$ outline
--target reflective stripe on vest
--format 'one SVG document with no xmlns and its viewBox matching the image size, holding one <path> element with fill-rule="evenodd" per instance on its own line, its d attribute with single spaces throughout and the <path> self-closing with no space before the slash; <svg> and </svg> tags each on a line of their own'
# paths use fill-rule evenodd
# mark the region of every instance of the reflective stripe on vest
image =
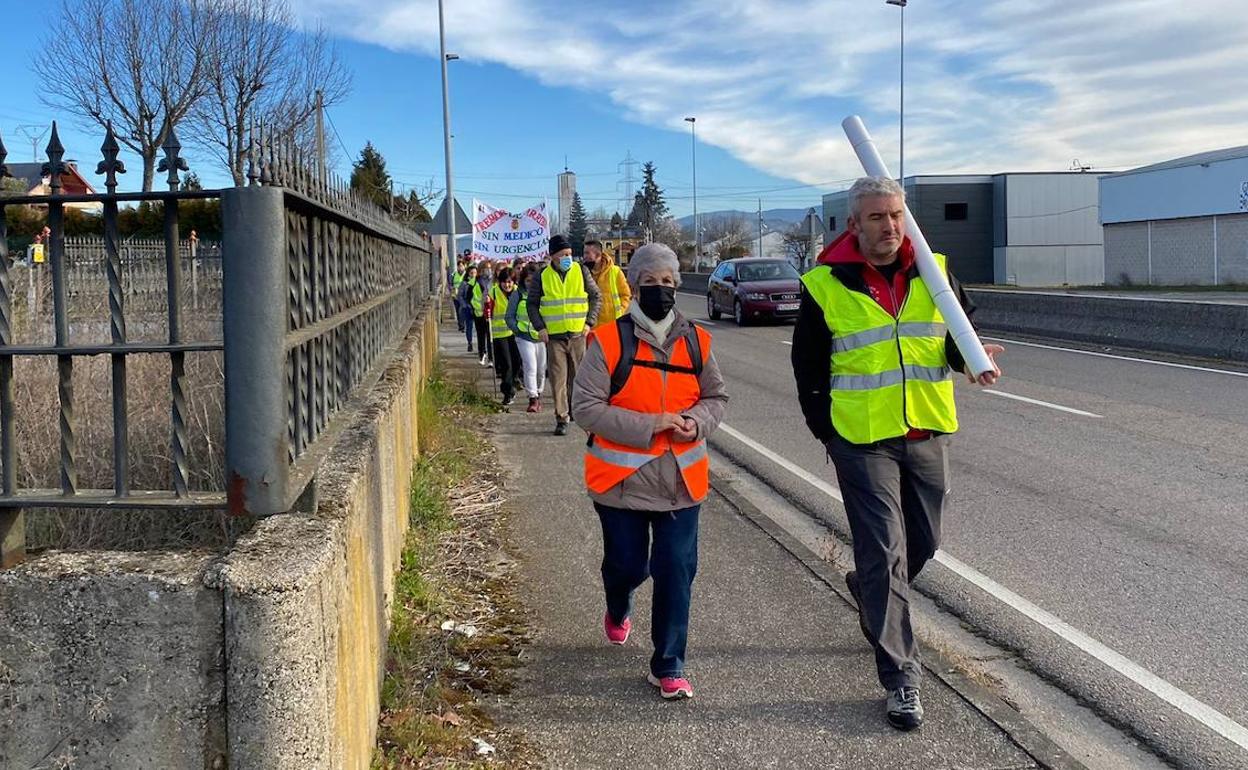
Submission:
<svg viewBox="0 0 1248 770">
<path fill-rule="evenodd" d="M 802 276 L 803 285 L 822 310 L 826 324 L 833 335 L 830 361 L 831 415 L 838 434 L 850 443 L 865 444 L 902 436 L 914 428 L 949 433 L 958 430 L 952 373 L 945 354 L 946 324 L 921 277 L 913 277 L 896 319 L 866 293 L 847 289 L 828 266 L 819 266 Z M 946 257 L 935 255 L 943 270 Z"/>
<path fill-rule="evenodd" d="M 588 295 L 585 288 L 582 269 L 579 264 L 574 264 L 561 279 L 554 267 L 547 266 L 541 273 L 542 295 L 539 310 L 547 330 L 551 334 L 579 334 L 585 330 L 589 305 Z"/>
<path fill-rule="evenodd" d="M 674 458 L 690 496 L 696 501 L 704 500 L 709 490 L 709 458 L 705 441 L 680 442 L 673 439 L 670 430 L 651 436 L 650 445 L 644 449 L 613 442 L 597 435 L 593 436 L 584 458 L 586 487 L 592 492 L 604 494 L 648 464 L 670 452 Z M 699 380 L 696 375 L 634 364 L 625 385 L 609 399 L 609 405 L 647 414 L 659 414 L 665 411 L 680 414 L 695 405 L 701 397 Z M 595 329 L 594 343 L 601 346 L 609 375 L 616 370 L 622 354 L 619 323 L 611 322 Z M 664 361 L 647 342 L 638 339 L 635 361 L 655 361 L 689 369 L 693 368 L 688 344 L 683 335 L 674 345 L 670 358 Z M 695 327 L 703 363 L 709 358 L 711 337 L 703 328 Z"/>
<path fill-rule="evenodd" d="M 508 304 L 508 295 L 503 292 L 497 284 L 490 289 L 490 295 L 493 302 L 493 311 L 491 321 L 491 333 L 492 339 L 504 339 L 515 335 L 507 325 L 505 315 L 506 308 Z"/>
</svg>

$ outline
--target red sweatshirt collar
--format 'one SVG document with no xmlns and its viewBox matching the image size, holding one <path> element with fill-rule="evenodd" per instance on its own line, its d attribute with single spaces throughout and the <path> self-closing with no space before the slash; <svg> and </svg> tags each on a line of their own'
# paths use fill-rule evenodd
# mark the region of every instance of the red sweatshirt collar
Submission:
<svg viewBox="0 0 1248 770">
<path fill-rule="evenodd" d="M 869 264 L 859 250 L 856 236 L 846 230 L 821 251 L 817 260 L 818 264 L 827 265 L 853 263 Z M 914 249 L 909 237 L 903 237 L 903 241 L 899 251 L 902 271 L 908 271 L 914 264 Z"/>
</svg>

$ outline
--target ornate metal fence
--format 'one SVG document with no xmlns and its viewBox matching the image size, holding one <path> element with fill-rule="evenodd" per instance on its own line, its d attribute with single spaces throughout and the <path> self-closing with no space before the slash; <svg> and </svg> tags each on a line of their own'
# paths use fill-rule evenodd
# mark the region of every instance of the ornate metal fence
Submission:
<svg viewBox="0 0 1248 770">
<path fill-rule="evenodd" d="M 36 506 L 78 508 L 229 508 L 233 513 L 268 514 L 289 510 L 310 487 L 318 463 L 351 417 L 361 395 L 378 379 L 390 352 L 406 335 L 419 308 L 438 288 L 443 277 L 427 240 L 397 223 L 333 176 L 316 173 L 292 141 L 257 130 L 250 136 L 248 185 L 224 190 L 180 191 L 180 171 L 188 170 L 175 134 L 170 130 L 158 171 L 167 174 L 168 192 L 118 193 L 119 147 L 109 126 L 96 173 L 105 176 L 105 194 L 63 195 L 64 152 L 54 123 L 43 172 L 49 180 L 50 196 L 0 196 L 0 539 L 4 544 L 0 562 L 19 560 L 23 541 L 21 509 Z M 24 488 L 18 481 L 16 448 L 15 357 L 55 358 L 59 446 L 59 487 Z M 128 335 L 127 259 L 118 231 L 119 205 L 144 201 L 161 205 L 163 219 L 164 339 L 138 342 Z M 168 485 L 162 489 L 135 489 L 130 472 L 127 366 L 136 355 L 168 357 Z M 18 342 L 14 337 L 14 289 L 6 243 L 8 212 L 27 206 L 46 207 L 52 339 Z M 225 473 L 215 490 L 195 490 L 188 481 L 186 355 L 218 351 L 224 356 Z M 186 324 L 188 259 L 183 255 L 178 204 L 198 199 L 220 199 L 223 231 L 220 265 L 221 325 Z M 76 469 L 81 452 L 103 454 L 110 448 L 78 445 L 74 370 L 77 361 L 107 355 L 111 370 L 112 488 L 80 488 Z M 70 300 L 76 292 L 88 294 L 93 269 L 107 295 L 109 342 L 84 343 L 72 338 Z M 66 249 L 65 206 L 102 204 L 103 246 L 98 260 L 69 260 Z M 0 180 L 6 175 L 4 146 L 0 141 Z M 47 309 L 27 305 L 24 314 L 37 316 Z"/>
</svg>

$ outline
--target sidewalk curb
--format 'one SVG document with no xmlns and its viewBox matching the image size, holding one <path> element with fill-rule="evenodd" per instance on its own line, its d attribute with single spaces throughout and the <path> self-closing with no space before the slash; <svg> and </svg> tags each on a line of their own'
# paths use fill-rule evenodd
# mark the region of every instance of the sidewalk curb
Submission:
<svg viewBox="0 0 1248 770">
<path fill-rule="evenodd" d="M 925 653 L 924 667 L 928 673 L 949 687 L 960 697 L 1000 729 L 1020 748 L 1043 767 L 1052 770 L 1091 770 L 1059 747 L 1006 702 L 986 688 L 969 679 L 955 668 L 944 656 L 929 648 Z M 794 557 L 852 609 L 853 602 L 844 583 L 844 576 L 834 567 L 797 540 L 760 509 L 734 489 L 731 481 L 712 468 L 711 473 L 711 487 L 745 518 L 754 524 Z"/>
</svg>

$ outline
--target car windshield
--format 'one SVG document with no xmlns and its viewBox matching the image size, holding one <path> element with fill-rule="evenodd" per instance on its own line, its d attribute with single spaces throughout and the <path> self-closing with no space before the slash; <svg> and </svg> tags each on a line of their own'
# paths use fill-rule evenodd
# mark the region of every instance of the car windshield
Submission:
<svg viewBox="0 0 1248 770">
<path fill-rule="evenodd" d="M 786 262 L 776 261 L 772 262 L 764 262 L 741 264 L 736 268 L 739 281 L 748 282 L 791 279 L 796 280 L 800 278 L 795 268 Z"/>
</svg>

